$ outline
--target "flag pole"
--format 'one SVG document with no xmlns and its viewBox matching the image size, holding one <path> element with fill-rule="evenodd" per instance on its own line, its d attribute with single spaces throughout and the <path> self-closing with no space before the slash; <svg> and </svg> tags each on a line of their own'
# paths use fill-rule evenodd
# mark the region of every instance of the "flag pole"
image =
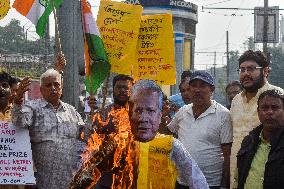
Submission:
<svg viewBox="0 0 284 189">
<path fill-rule="evenodd" d="M 55 23 L 55 33 L 56 47 L 59 51 L 59 54 L 63 54 L 62 51 L 62 47 L 60 37 L 60 33 L 58 27 L 58 23 L 57 14 L 54 4 L 54 0 L 52 0 L 53 5 L 52 8 L 53 6 L 53 11 Z"/>
<path fill-rule="evenodd" d="M 103 88 L 103 100 L 102 104 L 101 111 L 104 111 L 105 106 L 106 102 L 107 90 L 108 90 L 109 80 L 110 75 L 109 73 L 104 83 Z"/>
<path fill-rule="evenodd" d="M 93 84 L 92 71 L 91 64 L 95 63 L 93 62 L 95 61 L 91 60 L 90 55 L 88 56 L 89 62 L 89 73 L 90 87 L 90 97 L 93 97 L 94 93 L 93 95 Z M 90 115 L 93 115 L 94 113 L 94 107 L 91 107 L 91 110 Z M 86 40 L 86 36 L 84 34 L 84 40 Z M 87 24 L 88 29 L 89 28 L 89 24 Z M 95 92 L 96 94 L 96 91 Z"/>
<path fill-rule="evenodd" d="M 88 72 L 89 70 L 88 76 L 89 74 L 90 86 L 90 97 L 92 98 L 94 94 L 93 93 L 93 85 L 92 87 L 93 83 L 92 76 L 91 64 L 93 63 L 91 57 L 90 59 L 90 55 L 87 57 L 84 58 L 88 58 L 89 65 L 88 65 L 89 67 Z M 92 116 L 94 113 L 94 107 L 89 107 L 91 108 L 90 115 Z M 88 27 L 89 30 L 89 24 L 86 25 L 82 24 L 83 30 L 84 31 L 84 27 Z M 86 37 L 84 32 L 83 33 L 84 43 L 86 43 Z M 80 0 L 81 4 L 80 3 L 81 7 L 81 11 L 83 8 L 82 3 L 82 0 Z M 82 12 L 81 17 L 82 15 L 82 19 L 84 19 L 84 16 L 83 11 L 80 12 Z M 85 75 L 87 74 L 86 72 Z M 89 49 L 88 50 L 89 52 Z M 95 92 L 96 94 L 96 91 Z"/>
</svg>

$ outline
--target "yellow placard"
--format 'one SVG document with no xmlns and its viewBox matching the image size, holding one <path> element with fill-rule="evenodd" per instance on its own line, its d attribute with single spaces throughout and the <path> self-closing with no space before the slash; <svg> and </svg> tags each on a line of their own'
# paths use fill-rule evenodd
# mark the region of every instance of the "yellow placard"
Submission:
<svg viewBox="0 0 284 189">
<path fill-rule="evenodd" d="M 168 135 L 157 135 L 154 140 L 147 143 L 140 143 L 139 169 L 137 184 L 137 189 L 167 189 L 174 188 L 177 175 L 176 169 L 174 165 L 170 159 L 170 154 L 172 149 L 173 137 Z"/>
<path fill-rule="evenodd" d="M 139 33 L 140 22 L 143 9 L 141 5 L 133 5 L 120 2 L 108 1 L 101 1 L 101 3 L 98 14 L 97 22 L 100 32 L 103 41 L 106 49 L 111 66 L 111 71 L 117 73 L 130 75 L 131 73 L 132 67 L 136 60 L 136 49 L 137 41 Z"/>
<path fill-rule="evenodd" d="M 10 0 L 0 0 L 0 19 L 3 19 L 7 14 L 10 8 Z"/>
<path fill-rule="evenodd" d="M 161 14 L 159 15 L 148 15 L 142 16 L 138 41 L 137 46 L 137 64 L 134 70 L 134 75 L 135 79 L 151 79 L 162 85 L 172 85 L 176 83 L 176 69 L 174 59 L 174 38 L 172 20 L 172 14 Z"/>
</svg>

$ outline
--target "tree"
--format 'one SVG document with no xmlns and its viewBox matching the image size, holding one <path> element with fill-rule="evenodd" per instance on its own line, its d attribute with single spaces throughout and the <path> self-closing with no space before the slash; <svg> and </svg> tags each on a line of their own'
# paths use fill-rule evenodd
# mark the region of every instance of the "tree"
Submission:
<svg viewBox="0 0 284 189">
<path fill-rule="evenodd" d="M 20 24 L 20 20 L 12 19 L 9 24 L 3 27 L 0 26 L 0 51 L 3 53 L 20 53 L 36 55 L 45 55 L 46 53 L 45 47 L 44 40 L 39 38 L 40 39 L 32 40 L 28 39 L 26 40 L 24 31 Z M 51 39 L 48 44 L 51 51 L 49 54 L 54 54 L 54 38 L 51 38 Z"/>
<path fill-rule="evenodd" d="M 23 35 L 22 27 L 20 25 L 20 21 L 15 19 L 12 19 L 9 24 L 3 27 L 0 27 L 0 44 L 1 48 L 3 51 L 12 52 L 17 52 L 19 51 L 19 47 L 23 44 L 24 33 Z"/>
<path fill-rule="evenodd" d="M 273 84 L 278 86 L 282 88 L 284 88 L 284 67 L 284 53 L 283 53 L 280 45 L 279 45 L 275 47 L 271 47 L 267 50 L 270 52 L 271 56 L 271 63 L 270 68 L 271 66 L 271 72 L 269 76 L 269 81 Z"/>
<path fill-rule="evenodd" d="M 245 41 L 243 44 L 244 44 L 245 51 L 246 50 L 255 50 L 255 46 L 254 39 L 252 36 L 250 37 L 246 40 Z"/>
</svg>

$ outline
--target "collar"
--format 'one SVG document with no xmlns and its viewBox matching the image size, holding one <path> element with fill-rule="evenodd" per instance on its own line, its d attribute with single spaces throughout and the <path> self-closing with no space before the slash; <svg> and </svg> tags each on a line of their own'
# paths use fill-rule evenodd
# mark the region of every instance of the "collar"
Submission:
<svg viewBox="0 0 284 189">
<path fill-rule="evenodd" d="M 41 103 L 40 104 L 42 108 L 47 107 L 52 107 L 53 109 L 53 106 L 48 102 L 44 99 L 41 99 Z M 59 106 L 57 110 L 59 110 L 63 109 L 65 112 L 67 110 L 64 104 L 60 99 L 59 102 Z"/>
<path fill-rule="evenodd" d="M 260 135 L 259 136 L 261 143 L 263 143 L 269 146 L 270 148 L 271 146 L 271 145 L 268 141 L 263 138 L 263 130 L 262 128 Z"/>
<path fill-rule="evenodd" d="M 217 106 L 217 102 L 215 100 L 211 100 L 211 106 L 200 115 L 197 119 L 207 116 L 207 115 L 216 113 Z M 192 116 L 194 117 L 192 106 L 193 108 L 193 106 L 192 102 L 190 105 L 187 106 L 189 106 L 188 113 Z"/>
</svg>

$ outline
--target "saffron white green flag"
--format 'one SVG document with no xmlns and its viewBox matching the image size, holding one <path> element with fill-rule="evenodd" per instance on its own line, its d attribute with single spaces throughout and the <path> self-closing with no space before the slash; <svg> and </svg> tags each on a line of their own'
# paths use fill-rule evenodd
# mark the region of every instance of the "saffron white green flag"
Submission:
<svg viewBox="0 0 284 189">
<path fill-rule="evenodd" d="M 95 92 L 100 86 L 109 74 L 110 70 L 110 66 L 103 42 L 100 35 L 96 22 L 93 16 L 91 11 L 91 7 L 87 0 L 82 0 L 83 23 L 83 26 L 85 38 L 85 57 L 86 77 L 85 84 L 88 92 Z M 92 59 L 92 64 L 91 62 Z"/>
<path fill-rule="evenodd" d="M 53 9 L 53 7 L 57 8 L 62 4 L 63 0 L 15 0 L 13 6 L 18 12 L 29 19 L 36 27 L 36 33 L 41 37 L 43 37 L 45 33 L 46 24 L 47 24 L 49 16 L 51 13 Z"/>
</svg>

